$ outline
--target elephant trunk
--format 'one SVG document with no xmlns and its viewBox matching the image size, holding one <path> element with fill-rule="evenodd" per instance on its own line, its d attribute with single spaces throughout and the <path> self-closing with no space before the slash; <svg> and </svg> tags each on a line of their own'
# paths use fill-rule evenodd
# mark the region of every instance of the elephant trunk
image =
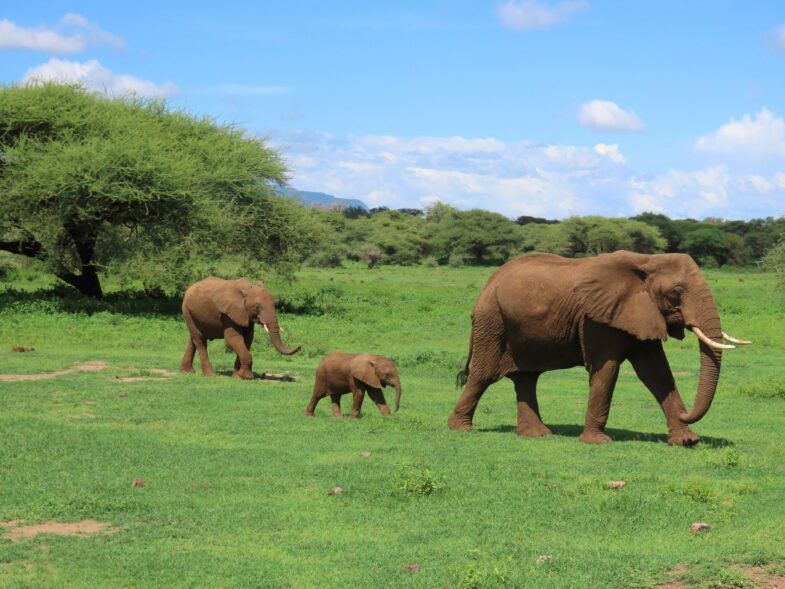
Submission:
<svg viewBox="0 0 785 589">
<path fill-rule="evenodd" d="M 401 390 L 401 386 L 400 381 L 396 381 L 395 388 L 395 412 L 399 411 L 400 402 Z"/>
<path fill-rule="evenodd" d="M 720 349 L 713 347 L 700 340 L 699 345 L 701 359 L 699 382 L 695 400 L 692 408 L 689 412 L 680 414 L 679 419 L 686 424 L 694 423 L 702 419 L 711 406 L 716 390 L 719 378 L 722 353 Z M 696 297 L 699 322 L 691 327 L 698 327 L 712 342 L 721 342 L 723 336 L 718 313 L 716 307 L 707 287 L 700 297 Z"/>
<path fill-rule="evenodd" d="M 300 346 L 293 348 L 287 348 L 283 343 L 280 337 L 280 328 L 276 320 L 274 320 L 265 324 L 271 342 L 277 350 L 280 353 L 284 355 L 292 355 L 296 353 L 301 349 Z"/>
</svg>

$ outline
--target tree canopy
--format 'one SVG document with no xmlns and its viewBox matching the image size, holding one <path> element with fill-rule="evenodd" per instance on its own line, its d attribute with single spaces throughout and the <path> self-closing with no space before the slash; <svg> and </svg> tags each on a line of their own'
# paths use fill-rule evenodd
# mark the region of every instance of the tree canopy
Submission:
<svg viewBox="0 0 785 589">
<path fill-rule="evenodd" d="M 286 170 L 278 153 L 259 140 L 230 125 L 220 125 L 210 119 L 168 109 L 166 103 L 128 98 L 105 98 L 75 85 L 0 86 L 0 249 L 42 260 L 55 275 L 91 297 L 103 296 L 99 276 L 105 272 L 117 272 L 130 279 L 141 279 L 149 290 L 175 291 L 203 272 L 207 260 L 229 255 L 241 259 L 245 268 L 272 267 L 285 270 L 302 257 L 309 246 L 309 219 L 300 206 L 275 195 L 275 187 L 286 181 Z"/>
</svg>

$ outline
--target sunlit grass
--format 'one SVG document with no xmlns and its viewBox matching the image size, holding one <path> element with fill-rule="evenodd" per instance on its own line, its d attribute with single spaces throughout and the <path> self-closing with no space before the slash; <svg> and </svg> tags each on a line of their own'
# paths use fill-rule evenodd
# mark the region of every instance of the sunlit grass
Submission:
<svg viewBox="0 0 785 589">
<path fill-rule="evenodd" d="M 481 401 L 472 434 L 447 431 L 446 419 L 458 395 L 453 379 L 467 351 L 470 307 L 493 268 L 384 268 L 371 271 L 359 267 L 341 270 L 305 270 L 294 284 L 265 279 L 284 310 L 279 316 L 287 345 L 303 345 L 301 354 L 283 358 L 259 332 L 253 350 L 255 371 L 291 374 L 293 382 L 159 375 L 150 369 L 177 370 L 187 336 L 175 302 L 130 301 L 109 291 L 107 301 L 96 303 L 29 290 L 0 293 L 0 374 L 63 370 L 90 359 L 108 364 L 101 372 L 76 372 L 50 380 L 0 383 L 0 521 L 22 519 L 30 523 L 95 519 L 122 528 L 119 533 L 85 538 L 44 536 L 18 543 L 0 537 L 0 585 L 11 587 L 233 587 L 648 587 L 674 577 L 665 573 L 678 567 L 686 581 L 728 578 L 731 563 L 779 562 L 784 558 L 785 450 L 782 441 L 785 376 L 782 371 L 784 307 L 770 274 L 716 271 L 708 273 L 726 330 L 755 341 L 754 345 L 725 354 L 719 392 L 707 417 L 693 428 L 704 440 L 694 450 L 666 446 L 664 416 L 627 364 L 622 368 L 608 428 L 616 443 L 592 447 L 578 442 L 587 396 L 586 372 L 579 368 L 543 375 L 540 387 L 540 410 L 555 436 L 532 440 L 515 436 L 515 399 L 510 382 L 496 383 Z M 333 349 L 381 353 L 396 359 L 404 382 L 400 413 L 384 420 L 367 400 L 363 420 L 334 421 L 323 403 L 314 418 L 302 417 L 321 355 Z M 690 405 L 698 378 L 697 344 L 689 339 L 664 344 L 684 397 Z M 209 347 L 217 372 L 230 372 L 234 357 L 217 341 Z M 697 535 L 689 531 L 694 522 L 708 522 L 712 529 Z M 34 346 L 35 352 L 11 353 L 14 345 Z M 610 480 L 625 480 L 623 489 L 609 489 Z M 135 477 L 146 486 L 131 487 Z M 343 493 L 327 495 L 337 485 Z"/>
</svg>

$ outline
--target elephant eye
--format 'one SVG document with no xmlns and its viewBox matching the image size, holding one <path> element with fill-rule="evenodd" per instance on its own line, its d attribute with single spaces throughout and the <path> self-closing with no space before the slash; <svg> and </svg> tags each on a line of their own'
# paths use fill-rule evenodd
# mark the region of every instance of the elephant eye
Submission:
<svg viewBox="0 0 785 589">
<path fill-rule="evenodd" d="M 683 287 L 679 286 L 676 286 L 668 292 L 666 296 L 671 303 L 675 305 L 679 303 L 684 291 Z"/>
</svg>

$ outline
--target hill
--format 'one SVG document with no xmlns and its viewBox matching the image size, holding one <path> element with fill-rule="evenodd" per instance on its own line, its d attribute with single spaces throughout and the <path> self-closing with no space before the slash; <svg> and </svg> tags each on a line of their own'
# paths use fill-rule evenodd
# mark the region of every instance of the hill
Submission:
<svg viewBox="0 0 785 589">
<path fill-rule="evenodd" d="M 344 208 L 360 208 L 364 210 L 368 210 L 367 205 L 360 200 L 341 198 L 322 192 L 303 191 L 290 187 L 281 187 L 280 192 L 283 196 L 299 198 L 306 206 L 312 206 L 325 209 Z"/>
</svg>

